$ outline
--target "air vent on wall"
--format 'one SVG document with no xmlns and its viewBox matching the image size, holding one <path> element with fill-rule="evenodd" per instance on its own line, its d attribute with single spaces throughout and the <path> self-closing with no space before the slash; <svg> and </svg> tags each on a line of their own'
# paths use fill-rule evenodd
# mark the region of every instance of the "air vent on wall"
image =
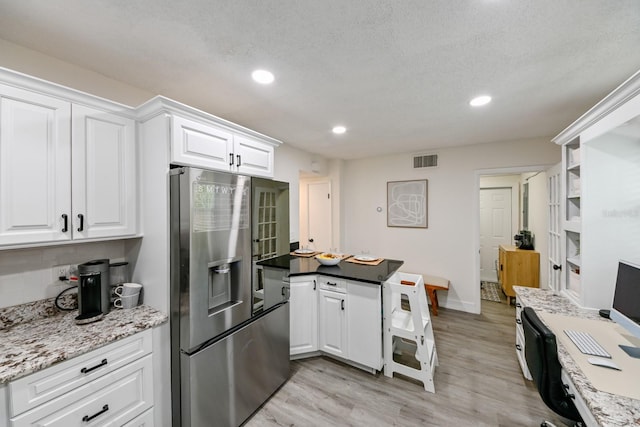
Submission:
<svg viewBox="0 0 640 427">
<path fill-rule="evenodd" d="M 419 168 L 434 167 L 438 166 L 438 154 L 432 154 L 430 155 L 418 155 L 413 157 L 413 168 Z"/>
</svg>

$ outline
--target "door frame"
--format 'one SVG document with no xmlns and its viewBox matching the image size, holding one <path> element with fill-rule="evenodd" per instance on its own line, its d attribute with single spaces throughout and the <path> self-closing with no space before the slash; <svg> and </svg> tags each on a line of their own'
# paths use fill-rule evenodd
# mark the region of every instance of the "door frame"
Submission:
<svg viewBox="0 0 640 427">
<path fill-rule="evenodd" d="M 309 192 L 308 190 L 309 184 L 316 183 L 327 183 L 329 187 L 330 197 L 331 214 L 329 219 L 331 232 L 329 233 L 330 243 L 330 247 L 337 246 L 334 236 L 334 229 L 335 225 L 334 216 L 334 197 L 333 184 L 331 178 L 326 176 L 317 177 L 302 179 L 301 177 L 299 184 L 299 203 L 300 209 L 299 218 L 299 241 L 300 245 L 308 245 L 309 233 L 309 214 L 308 210 L 309 198 Z M 330 248 L 326 248 L 326 250 L 330 250 Z"/>
<path fill-rule="evenodd" d="M 476 314 L 481 314 L 480 273 L 480 208 L 479 204 L 480 184 L 480 177 L 483 175 L 507 175 L 520 174 L 530 172 L 538 172 L 546 170 L 553 165 L 532 165 L 530 166 L 525 166 L 485 169 L 476 169 L 474 172 L 474 177 L 473 208 L 471 211 L 473 216 L 472 221 L 472 243 L 471 248 L 475 265 L 473 274 L 474 282 L 473 290 L 474 294 L 473 303 L 472 307 L 465 307 L 465 311 L 469 311 Z"/>
</svg>

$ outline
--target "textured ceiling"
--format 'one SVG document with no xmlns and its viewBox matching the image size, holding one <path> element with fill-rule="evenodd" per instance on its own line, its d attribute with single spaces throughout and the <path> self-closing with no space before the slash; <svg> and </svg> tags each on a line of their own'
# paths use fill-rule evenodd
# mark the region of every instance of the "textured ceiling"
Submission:
<svg viewBox="0 0 640 427">
<path fill-rule="evenodd" d="M 640 0 L 431 0 L 252 0 L 215 1 L 209 0 L 0 0 L 0 34 L 1 38 L 154 93 L 165 95 L 281 140 L 290 145 L 335 158 L 356 158 L 396 152 L 423 152 L 447 146 L 554 136 L 640 68 Z M 249 73 L 257 67 L 273 70 L 277 82 L 267 87 L 252 83 Z M 467 105 L 471 96 L 489 92 L 494 101 L 483 109 L 473 109 Z M 333 136 L 329 130 L 337 123 L 349 128 L 345 135 Z"/>
</svg>

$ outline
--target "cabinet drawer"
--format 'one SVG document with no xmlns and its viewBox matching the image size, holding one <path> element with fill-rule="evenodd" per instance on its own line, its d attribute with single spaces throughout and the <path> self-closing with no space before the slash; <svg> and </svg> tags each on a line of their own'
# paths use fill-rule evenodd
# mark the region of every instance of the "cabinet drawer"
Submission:
<svg viewBox="0 0 640 427">
<path fill-rule="evenodd" d="M 525 341 L 523 332 L 521 328 L 516 328 L 516 354 L 524 377 L 529 380 L 533 380 L 527 365 L 525 354 Z"/>
<path fill-rule="evenodd" d="M 329 290 L 335 292 L 342 293 L 346 293 L 346 280 L 328 277 L 323 277 L 321 275 L 318 279 L 318 282 L 320 289 Z"/>
<path fill-rule="evenodd" d="M 135 418 L 129 422 L 123 425 L 123 427 L 150 427 L 154 426 L 154 414 L 153 407 Z"/>
<path fill-rule="evenodd" d="M 584 423 L 587 427 L 596 427 L 600 425 L 596 421 L 591 411 L 587 405 L 571 380 L 564 369 L 561 372 L 561 379 L 563 384 L 567 386 L 567 393 L 574 395 L 573 401 L 575 405 L 583 419 Z"/>
<path fill-rule="evenodd" d="M 85 354 L 8 383 L 11 417 L 42 404 L 77 388 L 85 385 L 102 376 L 112 372 L 145 355 L 152 352 L 152 333 L 150 329 L 115 342 Z"/>
<path fill-rule="evenodd" d="M 122 425 L 153 406 L 153 385 L 152 356 L 148 355 L 121 368 L 99 378 L 89 383 L 10 420 L 11 427 L 24 427 L 34 425 L 52 427 L 68 427 L 92 425 L 97 426 L 111 425 L 116 426 Z"/>
</svg>

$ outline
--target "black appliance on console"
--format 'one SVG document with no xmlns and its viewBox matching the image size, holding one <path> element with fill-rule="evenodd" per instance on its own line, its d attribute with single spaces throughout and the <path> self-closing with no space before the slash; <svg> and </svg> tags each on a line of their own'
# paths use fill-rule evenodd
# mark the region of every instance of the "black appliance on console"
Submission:
<svg viewBox="0 0 640 427">
<path fill-rule="evenodd" d="M 515 244 L 517 248 L 525 250 L 534 250 L 534 245 L 533 243 L 534 239 L 533 234 L 528 230 L 522 230 L 514 236 Z"/>
</svg>

